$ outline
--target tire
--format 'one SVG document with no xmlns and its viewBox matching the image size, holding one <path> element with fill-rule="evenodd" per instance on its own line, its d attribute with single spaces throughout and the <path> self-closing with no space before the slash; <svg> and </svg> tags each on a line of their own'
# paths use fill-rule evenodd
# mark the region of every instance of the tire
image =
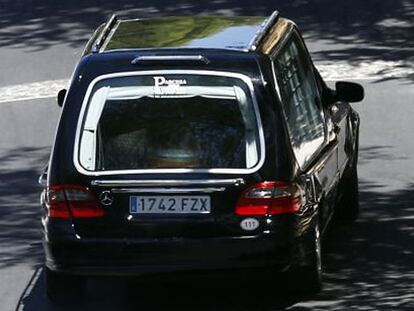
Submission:
<svg viewBox="0 0 414 311">
<path fill-rule="evenodd" d="M 359 212 L 359 193 L 358 178 L 357 167 L 356 163 L 354 163 L 348 174 L 344 176 L 343 184 L 341 185 L 342 189 L 342 196 L 340 200 L 337 204 L 335 214 L 335 218 L 338 222 L 347 224 L 354 222 L 358 218 Z"/>
<path fill-rule="evenodd" d="M 48 299 L 52 302 L 56 304 L 67 304 L 69 305 L 78 302 L 83 299 L 85 290 L 85 285 L 86 281 L 84 277 L 64 274 L 53 271 L 46 267 L 45 272 L 45 282 L 46 292 Z"/>
<path fill-rule="evenodd" d="M 292 291 L 307 294 L 312 294 L 317 292 L 321 290 L 322 286 L 323 275 L 322 262 L 322 239 L 320 230 L 320 226 L 318 216 L 316 216 L 317 220 L 312 230 L 310 238 L 310 250 L 307 255 L 306 260 L 306 265 L 297 267 L 294 267 L 290 274 L 293 278 L 291 280 L 291 287 L 290 285 Z"/>
</svg>

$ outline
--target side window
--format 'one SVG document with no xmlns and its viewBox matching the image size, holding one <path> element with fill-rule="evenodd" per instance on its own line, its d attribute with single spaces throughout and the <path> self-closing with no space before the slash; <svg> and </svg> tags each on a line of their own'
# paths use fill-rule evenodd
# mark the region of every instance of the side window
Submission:
<svg viewBox="0 0 414 311">
<path fill-rule="evenodd" d="M 304 51 L 296 36 L 291 39 L 277 55 L 274 61 L 274 69 L 281 96 L 282 105 L 287 122 L 288 131 L 295 155 L 300 166 L 303 166 L 316 151 L 320 148 L 324 141 L 325 137 L 323 115 L 316 84 L 311 65 L 308 60 Z"/>
</svg>

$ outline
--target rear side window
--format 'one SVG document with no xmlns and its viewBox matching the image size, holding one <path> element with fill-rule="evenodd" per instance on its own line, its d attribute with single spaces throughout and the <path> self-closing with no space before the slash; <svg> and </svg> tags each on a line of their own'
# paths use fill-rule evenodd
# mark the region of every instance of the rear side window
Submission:
<svg viewBox="0 0 414 311">
<path fill-rule="evenodd" d="M 274 68 L 280 89 L 284 113 L 287 121 L 287 125 L 292 146 L 300 166 L 303 166 L 322 145 L 325 139 L 324 123 L 322 110 L 319 100 L 319 96 L 315 79 L 310 63 L 307 59 L 305 52 L 294 35 L 293 38 L 281 51 L 274 62 Z"/>
<path fill-rule="evenodd" d="M 241 79 L 229 77 L 182 74 L 159 74 L 108 78 L 100 81 L 95 84 L 89 96 L 81 127 L 78 159 L 81 166 L 88 171 L 102 171 L 168 169 L 250 169 L 258 164 L 260 157 L 260 149 L 259 126 L 249 87 Z"/>
</svg>

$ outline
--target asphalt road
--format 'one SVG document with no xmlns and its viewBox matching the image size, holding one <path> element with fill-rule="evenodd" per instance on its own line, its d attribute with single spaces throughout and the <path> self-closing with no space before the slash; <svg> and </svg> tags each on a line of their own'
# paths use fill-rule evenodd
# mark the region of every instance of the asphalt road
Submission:
<svg viewBox="0 0 414 311">
<path fill-rule="evenodd" d="M 413 139 L 414 57 L 413 6 L 410 1 L 399 0 L 335 1 L 277 1 L 269 6 L 268 1 L 258 0 L 241 4 L 236 1 L 212 1 L 209 5 L 186 1 L 153 0 L 149 5 L 137 5 L 132 1 L 73 1 L 60 5 L 52 1 L 4 1 L 0 3 L 0 310 L 152 310 L 163 309 L 246 310 L 414 310 L 414 148 Z M 325 288 L 315 296 L 292 296 L 285 292 L 283 279 L 277 284 L 268 284 L 265 274 L 256 272 L 166 275 L 140 281 L 121 279 L 93 279 L 88 283 L 87 300 L 83 302 L 74 297 L 72 306 L 57 308 L 47 301 L 42 280 L 42 251 L 40 243 L 38 188 L 36 180 L 47 160 L 59 112 L 53 98 L 22 100 L 23 96 L 16 91 L 14 101 L 2 101 L 6 88 L 27 83 L 68 79 L 86 40 L 94 28 L 114 10 L 146 16 L 190 14 L 268 14 L 274 6 L 296 21 L 303 30 L 317 64 L 329 80 L 347 78 L 362 83 L 366 90 L 366 101 L 355 105 L 362 118 L 359 167 L 361 200 L 361 216 L 355 224 L 331 230 L 324 243 Z"/>
</svg>

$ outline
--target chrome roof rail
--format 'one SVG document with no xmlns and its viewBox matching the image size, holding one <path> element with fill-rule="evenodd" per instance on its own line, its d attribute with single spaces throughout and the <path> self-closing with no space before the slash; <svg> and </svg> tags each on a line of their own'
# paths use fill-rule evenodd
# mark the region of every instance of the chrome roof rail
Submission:
<svg viewBox="0 0 414 311">
<path fill-rule="evenodd" d="M 95 42 L 92 47 L 92 53 L 99 53 L 99 51 L 103 44 L 107 38 L 110 32 L 116 23 L 118 19 L 117 15 L 115 14 L 113 14 L 108 21 L 105 26 L 101 33 Z"/>
<path fill-rule="evenodd" d="M 257 47 L 273 25 L 278 21 L 279 17 L 279 13 L 278 11 L 274 11 L 261 25 L 259 30 L 256 33 L 248 45 L 248 50 L 250 51 L 254 51 L 258 48 Z"/>
</svg>

